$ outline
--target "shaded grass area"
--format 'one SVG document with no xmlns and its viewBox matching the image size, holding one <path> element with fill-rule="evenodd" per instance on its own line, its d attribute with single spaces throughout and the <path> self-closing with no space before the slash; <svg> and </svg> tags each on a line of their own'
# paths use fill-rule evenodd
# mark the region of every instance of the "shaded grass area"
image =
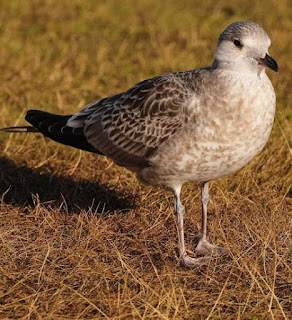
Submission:
<svg viewBox="0 0 292 320">
<path fill-rule="evenodd" d="M 65 204 L 67 211 L 77 213 L 81 210 L 92 210 L 97 213 L 110 213 L 116 210 L 128 210 L 134 206 L 134 197 L 127 199 L 124 193 L 119 192 L 107 185 L 99 184 L 98 181 L 82 180 L 75 180 L 69 176 L 58 176 L 53 174 L 45 173 L 40 170 L 21 165 L 16 164 L 8 158 L 0 158 L 1 182 L 0 191 L 4 202 L 14 205 L 27 206 L 34 207 L 36 198 L 43 202 L 50 203 L 50 208 L 57 208 Z M 103 204 L 101 208 L 99 204 Z"/>
<path fill-rule="evenodd" d="M 68 115 L 95 99 L 120 92 L 139 81 L 158 74 L 210 65 L 219 33 L 231 22 L 244 19 L 254 20 L 264 26 L 272 39 L 271 55 L 279 62 L 280 74 L 270 74 L 277 94 L 278 108 L 274 129 L 266 149 L 245 168 L 235 175 L 220 179 L 212 184 L 208 232 L 213 242 L 230 247 L 232 255 L 224 259 L 214 259 L 206 268 L 186 270 L 178 266 L 176 247 L 176 233 L 173 217 L 173 200 L 169 192 L 140 185 L 132 174 L 114 165 L 105 158 L 58 145 L 38 135 L 0 135 L 0 319 L 288 319 L 292 317 L 292 256 L 291 225 L 292 221 L 291 160 L 292 129 L 291 50 L 292 14 L 289 1 L 275 2 L 233 1 L 231 5 L 226 1 L 163 1 L 129 0 L 121 2 L 110 0 L 103 2 L 74 0 L 70 1 L 12 1 L 2 0 L 0 6 L 0 104 L 1 126 L 24 124 L 23 116 L 27 109 L 36 108 Z M 199 234 L 200 216 L 200 198 L 198 186 L 188 184 L 184 187 L 182 200 L 186 206 L 186 242 L 192 250 Z"/>
</svg>

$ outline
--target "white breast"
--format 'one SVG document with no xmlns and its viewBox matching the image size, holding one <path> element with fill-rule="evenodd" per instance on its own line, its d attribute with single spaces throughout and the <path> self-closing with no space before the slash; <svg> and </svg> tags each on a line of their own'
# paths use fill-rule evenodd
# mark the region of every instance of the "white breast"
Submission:
<svg viewBox="0 0 292 320">
<path fill-rule="evenodd" d="M 237 171 L 244 166 L 261 151 L 268 139 L 272 128 L 275 110 L 275 95 L 274 90 L 267 76 L 263 74 L 261 78 L 257 77 L 245 79 L 235 79 L 231 90 L 215 97 L 205 98 L 201 101 L 196 101 L 193 112 L 194 123 L 189 124 L 188 128 L 178 137 L 172 141 L 153 159 L 159 167 L 164 169 L 165 174 L 176 175 L 176 179 L 182 182 L 191 181 L 209 181 Z"/>
</svg>

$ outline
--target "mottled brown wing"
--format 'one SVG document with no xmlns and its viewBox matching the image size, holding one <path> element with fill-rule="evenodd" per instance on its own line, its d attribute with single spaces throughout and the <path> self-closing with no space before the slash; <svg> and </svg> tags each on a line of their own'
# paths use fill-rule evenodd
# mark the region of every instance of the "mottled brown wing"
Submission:
<svg viewBox="0 0 292 320">
<path fill-rule="evenodd" d="M 185 120 L 184 107 L 194 95 L 189 77 L 190 73 L 177 73 L 163 76 L 141 82 L 127 91 L 123 94 L 117 95 L 115 100 L 109 98 L 101 101 L 93 107 L 94 111 L 89 114 L 88 108 L 84 128 L 84 134 L 91 145 L 107 156 L 111 158 L 117 163 L 124 166 L 132 166 L 147 165 L 149 157 L 157 150 L 162 143 L 177 133 L 182 127 Z"/>
</svg>

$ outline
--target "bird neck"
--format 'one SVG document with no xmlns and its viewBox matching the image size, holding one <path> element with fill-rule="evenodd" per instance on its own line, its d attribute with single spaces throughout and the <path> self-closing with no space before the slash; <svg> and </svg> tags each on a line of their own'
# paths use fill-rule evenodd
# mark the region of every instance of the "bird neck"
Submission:
<svg viewBox="0 0 292 320">
<path fill-rule="evenodd" d="M 229 71 L 242 74 L 247 74 L 251 76 L 254 75 L 259 76 L 259 77 L 265 73 L 265 69 L 261 67 L 259 69 L 258 65 L 253 65 L 255 64 L 248 63 L 244 60 L 239 60 L 230 62 L 230 61 L 219 60 L 215 58 L 212 65 L 212 69 L 217 69 L 227 71 Z"/>
</svg>

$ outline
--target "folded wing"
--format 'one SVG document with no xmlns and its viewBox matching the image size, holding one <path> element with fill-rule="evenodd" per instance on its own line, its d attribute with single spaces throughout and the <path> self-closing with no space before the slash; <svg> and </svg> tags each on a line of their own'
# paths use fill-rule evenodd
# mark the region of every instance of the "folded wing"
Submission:
<svg viewBox="0 0 292 320">
<path fill-rule="evenodd" d="M 186 115 L 184 109 L 194 95 L 193 84 L 192 79 L 195 73 L 190 71 L 182 73 L 172 74 L 162 76 L 141 82 L 124 93 L 98 101 L 88 106 L 80 112 L 71 117 L 67 122 L 67 126 L 71 126 L 75 128 L 83 127 L 84 134 L 89 144 L 103 154 L 111 158 L 120 165 L 125 166 L 139 166 L 147 165 L 149 157 L 154 154 L 161 144 L 179 132 L 183 126 L 186 120 Z"/>
</svg>

